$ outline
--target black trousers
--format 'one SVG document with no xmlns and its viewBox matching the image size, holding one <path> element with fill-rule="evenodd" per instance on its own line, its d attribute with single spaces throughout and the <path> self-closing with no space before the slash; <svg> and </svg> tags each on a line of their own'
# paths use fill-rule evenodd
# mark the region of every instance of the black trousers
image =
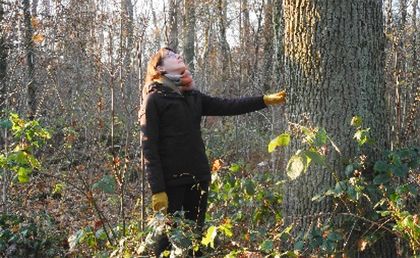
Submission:
<svg viewBox="0 0 420 258">
<path fill-rule="evenodd" d="M 168 213 L 173 214 L 174 212 L 183 210 L 184 212 L 185 218 L 196 222 L 196 230 L 201 233 L 204 225 L 205 215 L 207 208 L 209 182 L 205 181 L 194 184 L 176 186 L 172 186 L 166 187 L 166 191 L 168 198 Z M 158 242 L 155 248 L 155 253 L 158 257 L 162 252 L 171 248 L 168 238 L 164 235 Z"/>
</svg>

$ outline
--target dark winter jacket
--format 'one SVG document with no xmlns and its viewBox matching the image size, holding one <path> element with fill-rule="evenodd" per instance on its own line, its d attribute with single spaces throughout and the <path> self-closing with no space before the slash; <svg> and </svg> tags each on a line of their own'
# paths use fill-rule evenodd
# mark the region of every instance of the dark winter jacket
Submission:
<svg viewBox="0 0 420 258">
<path fill-rule="evenodd" d="M 165 192 L 165 186 L 188 184 L 200 181 L 207 181 L 211 179 L 209 162 L 205 152 L 205 147 L 201 135 L 200 126 L 201 116 L 222 116 L 237 115 L 259 110 L 266 107 L 262 96 L 227 99 L 208 96 L 197 90 L 188 91 L 181 94 L 158 82 L 154 82 L 148 86 L 141 110 L 140 124 L 143 136 L 142 140 L 147 179 L 150 185 L 152 193 Z"/>
</svg>

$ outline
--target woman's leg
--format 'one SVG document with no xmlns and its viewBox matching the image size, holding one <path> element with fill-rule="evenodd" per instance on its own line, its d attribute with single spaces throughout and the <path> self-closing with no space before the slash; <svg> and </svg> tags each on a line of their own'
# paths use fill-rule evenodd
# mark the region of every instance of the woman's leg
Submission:
<svg viewBox="0 0 420 258">
<path fill-rule="evenodd" d="M 208 194 L 209 182 L 199 182 L 199 183 L 186 187 L 185 191 L 185 195 L 183 207 L 185 211 L 185 218 L 195 221 L 197 225 L 197 229 L 201 232 L 204 225 L 205 214 L 207 210 L 207 204 Z"/>
<path fill-rule="evenodd" d="M 208 192 L 209 182 L 199 182 L 201 183 L 191 186 L 189 186 L 186 190 L 184 202 L 185 217 L 196 222 L 196 227 L 197 233 L 201 236 L 202 234 L 207 206 Z M 188 255 L 195 257 L 201 257 L 202 255 L 200 250 L 194 253 L 190 250 Z"/>
<path fill-rule="evenodd" d="M 185 189 L 188 187 L 184 186 L 178 186 L 168 187 L 167 185 L 166 191 L 168 198 L 168 213 L 171 214 L 182 209 L 182 205 L 184 200 Z M 169 240 L 165 234 L 161 239 L 159 239 L 156 245 L 155 249 L 155 253 L 158 258 L 163 251 L 167 250 L 170 250 L 170 244 Z"/>
</svg>

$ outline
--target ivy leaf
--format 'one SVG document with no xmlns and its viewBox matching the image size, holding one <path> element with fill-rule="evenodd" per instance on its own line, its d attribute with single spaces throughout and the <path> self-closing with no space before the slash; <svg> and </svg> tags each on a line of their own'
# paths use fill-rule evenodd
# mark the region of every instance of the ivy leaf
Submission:
<svg viewBox="0 0 420 258">
<path fill-rule="evenodd" d="M 110 175 L 104 175 L 99 181 L 94 184 L 93 183 L 92 189 L 99 189 L 106 193 L 114 193 L 115 191 L 116 186 L 116 182 L 114 177 Z"/>
<path fill-rule="evenodd" d="M 294 180 L 295 179 L 303 172 L 305 168 L 305 164 L 303 158 L 299 155 L 293 155 L 290 159 L 287 165 L 287 175 L 288 175 L 290 179 Z"/>
<path fill-rule="evenodd" d="M 288 146 L 290 142 L 291 139 L 290 134 L 286 133 L 284 133 L 271 140 L 268 146 L 268 152 L 270 153 L 274 151 L 278 146 Z"/>
<path fill-rule="evenodd" d="M 387 163 L 383 161 L 380 160 L 380 161 L 375 162 L 374 166 L 374 170 L 378 172 L 387 172 L 389 167 Z"/>
<path fill-rule="evenodd" d="M 7 129 L 8 129 L 12 128 L 12 124 L 13 126 L 12 122 L 8 119 L 3 119 L 5 120 L 0 120 L 0 128 Z"/>
<path fill-rule="evenodd" d="M 259 249 L 264 252 L 266 253 L 270 253 L 273 249 L 273 242 L 272 240 L 266 239 L 266 241 L 265 239 L 261 245 L 260 245 Z"/>
<path fill-rule="evenodd" d="M 303 249 L 304 245 L 304 242 L 300 240 L 301 241 L 297 241 L 294 245 L 294 250 L 299 250 L 299 251 Z"/>
<path fill-rule="evenodd" d="M 390 180 L 390 178 L 388 174 L 381 174 L 377 175 L 373 180 L 373 183 L 377 185 L 383 184 L 389 182 Z"/>
<path fill-rule="evenodd" d="M 249 179 L 247 179 L 244 184 L 244 186 L 246 194 L 251 196 L 255 194 L 255 184 Z"/>
<path fill-rule="evenodd" d="M 353 164 L 350 164 L 346 166 L 345 171 L 345 175 L 348 177 L 350 177 L 350 174 L 351 176 L 354 170 L 354 168 Z"/>
<path fill-rule="evenodd" d="M 405 177 L 407 174 L 409 170 L 407 164 L 400 164 L 402 165 L 397 165 L 391 166 L 391 170 L 393 174 L 399 177 Z"/>
<path fill-rule="evenodd" d="M 202 244 L 206 246 L 209 246 L 209 244 L 211 248 L 214 248 L 214 240 L 217 235 L 217 227 L 215 226 L 210 226 L 207 231 L 206 235 L 202 240 Z"/>
</svg>

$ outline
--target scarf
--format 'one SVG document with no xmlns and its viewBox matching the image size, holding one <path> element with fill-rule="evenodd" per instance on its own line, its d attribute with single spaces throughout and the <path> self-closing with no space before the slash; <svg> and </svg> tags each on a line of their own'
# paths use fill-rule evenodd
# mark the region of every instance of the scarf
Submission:
<svg viewBox="0 0 420 258">
<path fill-rule="evenodd" d="M 168 73 L 164 74 L 161 78 L 154 80 L 161 83 L 169 87 L 175 91 L 176 92 L 180 93 L 185 91 L 189 91 L 193 89 L 194 89 L 194 84 L 191 73 L 187 68 L 185 68 L 179 73 L 181 74 L 172 74 Z"/>
</svg>

